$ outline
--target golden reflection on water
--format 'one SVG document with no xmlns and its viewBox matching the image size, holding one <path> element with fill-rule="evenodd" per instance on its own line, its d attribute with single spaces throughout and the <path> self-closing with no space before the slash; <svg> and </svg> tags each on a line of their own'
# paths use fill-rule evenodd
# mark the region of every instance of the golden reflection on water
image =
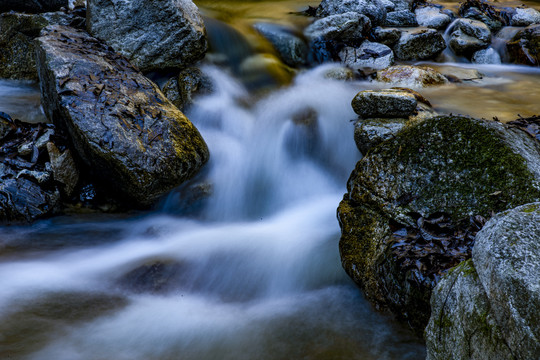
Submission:
<svg viewBox="0 0 540 360">
<path fill-rule="evenodd" d="M 421 89 L 420 92 L 429 99 L 435 109 L 439 112 L 468 115 L 479 118 L 491 119 L 496 118 L 503 122 L 514 120 L 521 116 L 526 117 L 540 114 L 540 71 L 531 68 L 530 72 L 517 73 L 508 71 L 503 65 L 498 67 L 485 69 L 480 66 L 479 70 L 484 75 L 481 80 L 451 84 L 443 86 Z M 520 70 L 528 69 L 520 66 Z"/>
</svg>

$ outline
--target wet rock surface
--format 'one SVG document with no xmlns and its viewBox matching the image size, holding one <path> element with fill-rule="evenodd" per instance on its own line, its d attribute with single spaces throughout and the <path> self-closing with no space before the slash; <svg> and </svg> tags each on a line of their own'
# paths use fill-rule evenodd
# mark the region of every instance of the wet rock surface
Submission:
<svg viewBox="0 0 540 360">
<path fill-rule="evenodd" d="M 519 64 L 535 66 L 540 66 L 540 25 L 531 25 L 520 31 L 519 31 L 507 45 L 508 54 L 511 62 Z"/>
<path fill-rule="evenodd" d="M 481 21 L 469 19 L 458 19 L 451 28 L 451 37 L 449 43 L 450 48 L 458 55 L 464 55 L 470 57 L 474 52 L 488 47 L 491 41 L 491 32 L 488 26 L 481 22 Z"/>
<path fill-rule="evenodd" d="M 358 48 L 352 47 L 346 47 L 341 50 L 338 55 L 342 63 L 353 69 L 361 69 L 365 68 L 374 69 L 382 69 L 386 68 L 394 63 L 394 55 L 391 49 L 387 46 L 382 44 L 372 42 L 365 40 Z"/>
<path fill-rule="evenodd" d="M 304 34 L 309 40 L 336 41 L 346 44 L 352 44 L 361 42 L 363 38 L 367 35 L 371 28 L 371 22 L 367 16 L 354 12 L 346 12 L 348 13 L 332 15 L 315 21 L 304 30 Z"/>
<path fill-rule="evenodd" d="M 540 280 L 537 275 L 540 271 L 540 247 L 538 243 L 538 237 L 540 233 L 540 203 L 531 203 L 499 214 L 492 218 L 477 235 L 471 261 L 462 265 L 449 274 L 436 288 L 432 299 L 433 313 L 425 335 L 428 349 L 428 359 L 446 359 L 450 353 L 454 359 L 466 359 L 470 358 L 485 359 L 534 359 L 540 357 L 540 325 L 538 317 L 538 309 L 540 305 Z"/>
<path fill-rule="evenodd" d="M 14 13 L 12 12 L 0 14 L 0 78 L 32 80 L 38 80 L 35 58 L 35 50 L 34 39 L 39 36 L 40 31 L 45 27 L 49 25 L 68 25 L 73 26 L 84 25 L 85 19 L 74 14 L 69 14 L 61 12 L 36 14 L 30 14 Z"/>
<path fill-rule="evenodd" d="M 538 10 L 531 8 L 521 8 L 517 7 L 511 19 L 510 25 L 515 26 L 527 26 L 535 24 L 540 24 L 540 13 Z"/>
<path fill-rule="evenodd" d="M 386 17 L 386 8 L 382 2 L 378 0 L 322 0 L 317 9 L 316 14 L 319 17 L 324 17 L 337 14 L 341 14 L 349 12 L 355 12 L 367 16 L 371 21 L 373 25 L 378 25 L 383 23 Z"/>
<path fill-rule="evenodd" d="M 211 93 L 213 89 L 213 85 L 210 79 L 198 68 L 191 67 L 182 71 L 176 76 L 170 79 L 163 85 L 162 90 L 165 96 L 178 108 L 183 111 L 194 102 L 193 98 L 198 95 L 202 95 Z"/>
<path fill-rule="evenodd" d="M 348 191 L 338 209 L 338 217 L 342 232 L 340 250 L 343 267 L 349 275 L 365 292 L 368 299 L 381 308 L 388 308 L 419 333 L 423 331 L 430 314 L 429 298 L 435 282 L 444 271 L 467 256 L 470 251 L 471 234 L 483 223 L 480 217 L 487 218 L 495 212 L 540 199 L 540 190 L 537 185 L 540 178 L 540 148 L 537 142 L 525 133 L 498 123 L 462 117 L 443 116 L 429 119 L 407 128 L 375 147 L 358 163 L 347 184 Z M 411 256 L 406 262 L 402 255 Z"/>
<path fill-rule="evenodd" d="M 420 88 L 430 86 L 441 85 L 449 83 L 448 79 L 444 75 L 432 68 L 425 66 L 396 65 L 377 72 L 377 80 L 383 82 L 396 86 L 400 86 L 412 88 Z"/>
<path fill-rule="evenodd" d="M 461 4 L 458 11 L 459 15 L 465 18 L 477 20 L 487 25 L 491 31 L 495 32 L 499 30 L 504 26 L 509 25 L 511 16 L 509 12 L 492 5 L 490 2 L 479 0 L 467 0 Z"/>
<path fill-rule="evenodd" d="M 367 90 L 359 92 L 353 99 L 351 104 L 355 112 L 363 118 L 384 117 L 407 117 L 415 112 L 417 103 L 416 97 L 410 93 L 405 91 L 390 89 L 385 90 L 380 90 L 376 91 L 372 90 Z"/>
<path fill-rule="evenodd" d="M 446 48 L 446 44 L 441 34 L 433 29 L 421 28 L 418 28 L 403 32 L 398 42 L 393 48 L 396 58 L 400 60 L 422 60 L 432 58 L 438 55 Z"/>
<path fill-rule="evenodd" d="M 149 205 L 161 195 L 194 175 L 209 157 L 206 145 L 197 130 L 181 112 L 168 101 L 154 84 L 140 73 L 123 57 L 113 52 L 106 46 L 82 31 L 62 26 L 53 26 L 45 29 L 38 41 L 38 65 L 44 110 L 46 114 L 57 126 L 68 134 L 74 148 L 92 173 L 118 195 L 135 204 L 143 206 Z"/>
<path fill-rule="evenodd" d="M 0 12 L 4 12 L 15 11 L 20 12 L 39 13 L 44 12 L 55 11 L 59 10 L 63 7 L 67 9 L 69 4 L 68 0 L 4 0 L 0 0 Z"/>
<path fill-rule="evenodd" d="M 65 145 L 66 141 L 55 134 L 54 126 L 49 124 L 29 124 L 14 120 L 5 113 L 0 113 L 0 223 L 30 222 L 36 219 L 54 214 L 59 207 L 62 195 L 68 195 L 66 186 L 65 179 L 58 175 L 51 164 L 53 157 L 48 150 L 50 146 L 54 146 L 58 154 L 66 158 L 72 158 Z M 73 162 L 71 169 L 64 165 L 64 170 L 70 173 L 72 178 L 78 179 L 78 172 Z"/>
<path fill-rule="evenodd" d="M 122 0 L 88 0 L 87 9 L 87 27 L 90 34 L 104 41 L 119 53 L 123 55 L 133 64 L 143 71 L 147 71 L 170 68 L 184 68 L 196 62 L 204 57 L 207 47 L 204 24 L 198 9 L 191 0 L 135 0 L 127 2 Z"/>
<path fill-rule="evenodd" d="M 423 6 L 425 7 L 420 7 L 415 10 L 415 13 L 417 21 L 420 26 L 431 28 L 439 30 L 445 29 L 450 23 L 452 19 L 449 15 L 442 13 L 439 8 L 431 6 Z"/>
<path fill-rule="evenodd" d="M 387 26 L 410 27 L 414 27 L 418 26 L 418 22 L 417 22 L 415 14 L 407 10 L 401 10 L 397 11 L 388 12 L 386 18 L 384 25 Z"/>
</svg>

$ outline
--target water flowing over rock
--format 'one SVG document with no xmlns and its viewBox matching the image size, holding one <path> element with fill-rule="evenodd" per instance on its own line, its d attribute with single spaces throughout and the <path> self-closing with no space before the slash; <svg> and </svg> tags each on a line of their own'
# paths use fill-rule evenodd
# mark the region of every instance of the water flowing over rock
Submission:
<svg viewBox="0 0 540 360">
<path fill-rule="evenodd" d="M 492 218 L 477 235 L 471 260 L 449 273 L 434 290 L 432 301 L 432 314 L 426 333 L 429 360 L 446 359 L 450 354 L 453 359 L 535 359 L 540 357 L 540 324 L 538 316 L 540 305 L 540 247 L 538 241 L 540 233 L 540 203 L 531 203 L 499 214 Z"/>
<path fill-rule="evenodd" d="M 395 65 L 394 66 L 381 70 L 377 72 L 377 80 L 383 82 L 391 84 L 395 86 L 401 86 L 411 88 L 419 88 L 447 84 L 449 81 L 443 74 L 429 67 L 425 66 Z"/>
<path fill-rule="evenodd" d="M 536 66 L 540 66 L 540 25 L 531 25 L 520 31 L 513 38 L 507 45 L 508 54 L 512 63 Z"/>
<path fill-rule="evenodd" d="M 491 47 L 488 47 L 490 48 L 480 50 L 474 53 L 471 59 L 472 63 L 483 64 L 501 64 L 501 58 L 499 54 L 496 50 Z"/>
<path fill-rule="evenodd" d="M 0 0 L 0 12 L 18 11 L 23 12 L 36 13 L 54 11 L 59 10 L 63 7 L 67 9 L 69 4 L 69 0 Z"/>
<path fill-rule="evenodd" d="M 475 52 L 481 49 L 488 47 L 491 42 L 491 32 L 488 26 L 481 22 L 482 21 L 467 19 L 459 19 L 452 25 L 451 36 L 449 43 L 450 48 L 458 55 L 464 55 L 470 57 Z"/>
<path fill-rule="evenodd" d="M 287 27 L 275 24 L 267 23 L 258 23 L 254 25 L 255 29 L 270 42 L 285 64 L 294 67 L 299 67 L 305 65 L 307 61 L 308 51 L 308 46 L 302 38 L 293 32 L 293 30 Z"/>
<path fill-rule="evenodd" d="M 198 9 L 191 0 L 134 0 L 130 1 L 116 0 L 88 0 L 87 17 L 87 27 L 90 34 L 104 41 L 114 49 L 123 55 L 133 64 L 143 71 L 171 68 L 184 68 L 196 62 L 204 57 L 207 47 L 204 24 Z"/>
<path fill-rule="evenodd" d="M 209 157 L 207 147 L 197 130 L 182 113 L 167 100 L 155 85 L 135 69 L 127 60 L 84 32 L 61 26 L 53 26 L 45 29 L 38 41 L 38 65 L 44 109 L 49 119 L 68 133 L 78 154 L 98 177 L 132 201 L 142 205 L 149 205 L 159 196 L 194 175 Z"/>
<path fill-rule="evenodd" d="M 24 14 L 11 12 L 0 14 L 0 78 L 35 80 L 38 78 L 35 60 L 35 47 L 33 41 L 39 34 L 43 28 L 49 25 L 66 25 L 75 26 L 78 24 L 84 24 L 84 19 L 74 15 L 60 12 L 35 14 Z"/>
<path fill-rule="evenodd" d="M 378 25 L 384 23 L 386 16 L 386 8 L 383 2 L 376 0 L 322 0 L 317 10 L 316 15 L 320 17 L 324 17 L 337 14 L 341 14 L 349 12 L 356 12 L 365 15 L 371 19 L 373 25 Z"/>
<path fill-rule="evenodd" d="M 431 291 L 444 272 L 469 256 L 471 241 L 467 234 L 474 234 L 483 220 L 472 215 L 487 217 L 492 213 L 540 199 L 540 145 L 522 130 L 510 128 L 500 123 L 462 117 L 442 116 L 429 119 L 405 129 L 392 138 L 371 149 L 365 157 L 358 162 L 348 181 L 346 193 L 338 209 L 338 218 L 342 231 L 340 250 L 343 267 L 349 275 L 364 291 L 367 298 L 377 306 L 389 309 L 419 333 L 423 331 L 430 314 L 429 300 Z M 452 229 L 447 235 L 441 236 L 447 229 Z"/>
<path fill-rule="evenodd" d="M 353 69 L 360 69 L 364 68 L 377 69 L 383 69 L 393 64 L 394 62 L 394 55 L 391 49 L 387 46 L 382 44 L 372 42 L 365 40 L 359 48 L 350 47 L 346 47 L 339 52 L 339 57 L 344 64 Z"/>
<path fill-rule="evenodd" d="M 422 60 L 432 58 L 436 56 L 446 48 L 446 44 L 441 34 L 433 29 L 428 29 L 419 28 L 404 32 L 403 32 L 399 41 L 393 48 L 396 58 L 400 60 Z"/>
<path fill-rule="evenodd" d="M 451 20 L 450 16 L 441 12 L 437 7 L 429 6 L 420 7 L 415 10 L 415 14 L 419 25 L 425 27 L 441 30 L 446 28 L 450 24 Z"/>
</svg>

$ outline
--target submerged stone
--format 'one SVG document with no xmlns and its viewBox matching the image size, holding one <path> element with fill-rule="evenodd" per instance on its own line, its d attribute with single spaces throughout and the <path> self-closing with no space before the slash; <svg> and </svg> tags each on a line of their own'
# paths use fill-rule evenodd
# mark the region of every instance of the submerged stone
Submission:
<svg viewBox="0 0 540 360">
<path fill-rule="evenodd" d="M 61 26 L 53 26 L 45 29 L 38 41 L 38 61 L 44 111 L 48 118 L 69 134 L 75 150 L 98 179 L 132 202 L 144 206 L 153 203 L 158 197 L 194 175 L 207 160 L 209 155 L 204 141 L 197 130 L 181 112 L 168 101 L 155 85 L 134 68 L 127 60 L 84 32 Z"/>
<path fill-rule="evenodd" d="M 400 65 L 397 65 L 381 70 L 377 72 L 377 80 L 383 82 L 396 86 L 401 86 L 411 88 L 419 88 L 447 84 L 449 81 L 444 75 L 432 68 L 424 66 Z"/>
</svg>

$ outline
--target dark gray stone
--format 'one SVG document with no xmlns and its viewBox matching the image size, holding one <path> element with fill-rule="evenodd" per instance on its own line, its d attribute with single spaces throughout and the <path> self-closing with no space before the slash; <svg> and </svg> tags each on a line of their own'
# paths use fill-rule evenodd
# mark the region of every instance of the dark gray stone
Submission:
<svg viewBox="0 0 540 360">
<path fill-rule="evenodd" d="M 204 141 L 197 130 L 181 112 L 165 98 L 157 86 L 141 74 L 127 60 L 84 32 L 61 26 L 53 26 L 45 29 L 38 41 L 38 65 L 44 110 L 48 118 L 67 132 L 78 154 L 97 177 L 135 204 L 150 205 L 161 195 L 194 175 L 207 160 L 209 155 Z"/>
</svg>

